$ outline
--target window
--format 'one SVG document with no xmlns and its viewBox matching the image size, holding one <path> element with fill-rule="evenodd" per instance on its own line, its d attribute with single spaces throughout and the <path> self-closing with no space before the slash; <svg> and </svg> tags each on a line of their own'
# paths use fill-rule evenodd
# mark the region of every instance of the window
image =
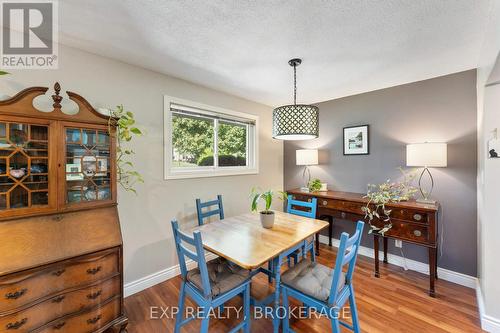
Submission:
<svg viewBox="0 0 500 333">
<path fill-rule="evenodd" d="M 172 179 L 248 174 L 258 173 L 257 152 L 257 136 L 258 116 L 251 115 L 166 96 L 165 98 L 165 179 Z"/>
</svg>

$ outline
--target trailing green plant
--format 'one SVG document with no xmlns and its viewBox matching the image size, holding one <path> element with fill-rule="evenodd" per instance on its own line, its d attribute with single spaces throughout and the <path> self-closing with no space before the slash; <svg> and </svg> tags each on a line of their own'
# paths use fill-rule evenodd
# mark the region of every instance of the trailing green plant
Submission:
<svg viewBox="0 0 500 333">
<path fill-rule="evenodd" d="M 321 182 L 321 180 L 316 178 L 316 179 L 311 180 L 308 185 L 308 187 L 310 192 L 316 192 L 320 190 L 322 185 Z"/>
<path fill-rule="evenodd" d="M 6 75 L 11 73 L 4 71 L 0 70 L 0 75 Z"/>
<path fill-rule="evenodd" d="M 367 204 L 362 209 L 365 213 L 365 219 L 367 219 L 371 228 L 368 233 L 376 232 L 384 236 L 385 233 L 392 228 L 392 224 L 390 215 L 392 210 L 387 208 L 386 205 L 391 203 L 395 203 L 411 199 L 417 191 L 417 188 L 411 185 L 412 182 L 416 175 L 415 173 L 406 173 L 400 166 L 399 170 L 403 173 L 403 182 L 391 182 L 390 179 L 383 183 L 378 185 L 368 184 L 368 188 L 367 195 L 364 197 L 369 199 Z M 384 222 L 383 227 L 379 227 L 372 224 L 372 223 L 375 218 Z"/>
<path fill-rule="evenodd" d="M 259 200 L 263 200 L 265 204 L 265 210 L 261 211 L 261 213 L 268 214 L 272 212 L 270 208 L 272 205 L 273 197 L 277 195 L 279 199 L 284 200 L 286 199 L 287 193 L 283 191 L 274 192 L 270 190 L 263 192 L 253 188 L 250 195 L 251 199 L 251 211 L 258 211 L 258 204 Z"/>
<path fill-rule="evenodd" d="M 117 140 L 117 171 L 119 184 L 127 191 L 137 193 L 134 187 L 137 183 L 144 183 L 144 179 L 140 173 L 134 170 L 134 166 L 130 159 L 135 153 L 134 151 L 126 146 L 134 137 L 139 137 L 143 135 L 142 131 L 136 126 L 136 122 L 133 113 L 124 109 L 123 105 L 118 105 L 115 110 L 110 110 L 110 115 L 108 123 L 110 133 L 112 133 L 111 128 L 116 126 Z"/>
</svg>

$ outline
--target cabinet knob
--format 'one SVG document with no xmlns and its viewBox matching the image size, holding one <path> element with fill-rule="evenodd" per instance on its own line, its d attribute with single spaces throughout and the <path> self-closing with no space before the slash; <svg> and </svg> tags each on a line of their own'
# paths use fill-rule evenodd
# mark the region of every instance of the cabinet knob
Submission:
<svg viewBox="0 0 500 333">
<path fill-rule="evenodd" d="M 419 230 L 414 230 L 413 233 L 415 236 L 420 237 L 422 234 L 423 233 Z"/>
<path fill-rule="evenodd" d="M 23 318 L 23 319 L 14 323 L 10 323 L 6 325 L 6 329 L 9 330 L 16 330 L 25 325 L 28 320 L 27 318 Z"/>
<path fill-rule="evenodd" d="M 101 315 L 99 315 L 95 317 L 87 320 L 87 324 L 89 324 L 89 325 L 97 323 L 101 318 Z"/>
<path fill-rule="evenodd" d="M 422 215 L 417 213 L 413 215 L 413 219 L 416 221 L 418 221 L 422 220 Z"/>
<path fill-rule="evenodd" d="M 63 321 L 63 322 L 58 323 L 52 327 L 57 330 L 58 330 L 62 328 L 64 325 L 65 327 L 66 322 Z"/>
<path fill-rule="evenodd" d="M 323 200 L 322 202 L 323 206 L 327 206 L 328 202 L 329 201 Z"/>
<path fill-rule="evenodd" d="M 313 199 L 309 198 L 306 200 L 310 203 L 312 200 Z"/>
<path fill-rule="evenodd" d="M 102 267 L 100 266 L 97 267 L 88 269 L 87 268 L 87 273 L 91 275 L 94 275 L 101 271 Z"/>
<path fill-rule="evenodd" d="M 342 211 L 341 216 L 344 220 L 346 218 L 346 214 L 347 213 L 343 212 Z"/>
<path fill-rule="evenodd" d="M 102 294 L 102 290 L 100 290 L 98 291 L 87 295 L 87 298 L 91 300 L 95 300 L 97 298 Z"/>
<path fill-rule="evenodd" d="M 11 293 L 7 293 L 5 296 L 6 299 L 17 299 L 24 295 L 27 291 L 27 289 L 25 288 Z"/>
</svg>

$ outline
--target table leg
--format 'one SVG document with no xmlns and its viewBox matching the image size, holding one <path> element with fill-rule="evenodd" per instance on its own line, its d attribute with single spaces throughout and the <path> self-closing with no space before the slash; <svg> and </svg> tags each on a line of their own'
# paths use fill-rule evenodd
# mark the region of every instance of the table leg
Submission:
<svg viewBox="0 0 500 333">
<path fill-rule="evenodd" d="M 435 248 L 430 247 L 429 250 L 429 272 L 430 282 L 429 295 L 432 297 L 436 297 L 435 290 L 435 283 L 436 271 L 437 253 L 437 249 Z"/>
<path fill-rule="evenodd" d="M 383 237 L 383 245 L 384 257 L 383 261 L 384 263 L 388 263 L 387 250 L 388 252 L 388 239 L 387 237 Z"/>
<path fill-rule="evenodd" d="M 316 254 L 319 255 L 320 242 L 319 241 L 319 233 L 316 233 L 315 236 L 315 242 L 316 250 Z"/>
<path fill-rule="evenodd" d="M 375 270 L 375 277 L 380 277 L 379 270 L 379 237 L 378 235 L 374 233 L 373 237 L 374 243 L 374 252 Z"/>
<path fill-rule="evenodd" d="M 332 247 L 333 230 L 333 218 L 332 216 L 328 216 L 329 230 L 328 228 L 329 236 L 329 246 Z"/>
</svg>

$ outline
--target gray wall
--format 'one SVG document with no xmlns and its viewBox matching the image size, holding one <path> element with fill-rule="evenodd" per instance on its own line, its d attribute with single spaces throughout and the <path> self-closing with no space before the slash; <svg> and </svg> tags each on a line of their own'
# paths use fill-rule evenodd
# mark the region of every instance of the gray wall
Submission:
<svg viewBox="0 0 500 333">
<path fill-rule="evenodd" d="M 316 148 L 320 150 L 320 165 L 311 167 L 312 176 L 328 183 L 330 189 L 358 192 L 366 192 L 367 183 L 380 183 L 387 179 L 398 180 L 401 175 L 397 168 L 405 165 L 405 143 L 424 142 L 448 142 L 448 167 L 431 169 L 435 182 L 434 196 L 443 206 L 443 215 L 441 219 L 442 254 L 438 261 L 441 267 L 476 277 L 476 177 L 477 163 L 476 72 L 472 70 L 451 75 L 320 103 L 320 135 L 318 139 L 307 141 L 284 142 L 284 183 L 286 189 L 298 187 L 302 182 L 302 167 L 295 166 L 295 150 L 301 148 Z M 343 156 L 342 128 L 346 126 L 370 124 L 370 155 L 358 156 Z M 403 250 L 408 258 L 427 263 L 427 252 L 425 248 L 404 243 Z M 334 233 L 336 239 L 342 231 L 352 231 L 354 224 L 346 221 L 336 221 Z M 365 235 L 363 244 L 372 248 L 372 238 Z M 390 241 L 390 253 L 401 254 Z"/>
</svg>

